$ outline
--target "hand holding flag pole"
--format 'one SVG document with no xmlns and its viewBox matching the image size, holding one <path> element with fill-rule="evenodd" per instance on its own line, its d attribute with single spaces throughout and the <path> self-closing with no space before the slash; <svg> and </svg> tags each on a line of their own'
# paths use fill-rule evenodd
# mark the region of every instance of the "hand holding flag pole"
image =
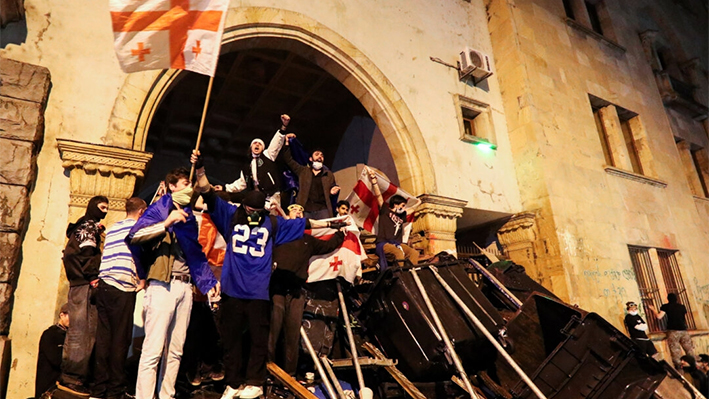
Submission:
<svg viewBox="0 0 709 399">
<path fill-rule="evenodd" d="M 211 96 L 212 86 L 213 86 L 214 76 L 212 75 L 209 80 L 205 102 L 204 103 L 202 115 L 196 143 L 195 150 L 198 151 L 200 146 L 206 115 L 208 107 L 209 100 Z M 194 174 L 195 168 L 194 162 L 191 166 L 189 181 L 191 181 Z"/>
</svg>

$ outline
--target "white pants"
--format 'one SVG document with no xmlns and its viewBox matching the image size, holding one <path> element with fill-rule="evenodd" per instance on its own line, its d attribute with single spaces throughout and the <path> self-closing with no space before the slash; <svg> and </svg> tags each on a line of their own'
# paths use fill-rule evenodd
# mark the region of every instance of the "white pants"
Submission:
<svg viewBox="0 0 709 399">
<path fill-rule="evenodd" d="M 175 395 L 175 384 L 183 351 L 183 347 L 190 318 L 192 303 L 192 284 L 174 280 L 169 283 L 151 280 L 145 294 L 143 313 L 145 325 L 145 338 L 139 364 L 136 391 L 136 399 L 151 399 L 155 398 L 157 368 L 161 358 L 163 358 L 157 383 L 159 387 L 159 399 L 173 399 Z"/>
</svg>

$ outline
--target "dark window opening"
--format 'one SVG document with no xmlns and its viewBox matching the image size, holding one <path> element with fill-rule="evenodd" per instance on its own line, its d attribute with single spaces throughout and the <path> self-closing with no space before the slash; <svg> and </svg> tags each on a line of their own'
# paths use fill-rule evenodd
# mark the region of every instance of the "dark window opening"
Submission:
<svg viewBox="0 0 709 399">
<path fill-rule="evenodd" d="M 599 18 L 598 10 L 596 5 L 587 1 L 585 2 L 589 17 L 592 28 L 596 33 L 603 35 L 603 31 L 601 25 L 600 16 Z"/>
<path fill-rule="evenodd" d="M 657 252 L 660 264 L 660 267 L 668 294 L 671 293 L 677 294 L 678 302 L 685 306 L 687 311 L 686 318 L 687 328 L 690 330 L 696 330 L 696 325 L 692 313 L 687 291 L 683 281 L 680 269 L 675 256 L 676 251 L 672 250 L 664 250 L 658 249 Z"/>
<path fill-rule="evenodd" d="M 706 160 L 706 156 L 701 152 L 705 149 L 699 149 L 691 151 L 691 153 L 693 162 L 702 187 L 703 192 L 705 197 L 709 197 L 709 188 L 708 186 L 709 182 L 706 181 L 705 176 L 702 171 L 701 162 L 700 157 L 704 157 Z"/>
<path fill-rule="evenodd" d="M 573 8 L 571 2 L 571 0 L 563 0 L 563 4 L 566 16 L 571 19 L 575 19 Z"/>
<path fill-rule="evenodd" d="M 464 134 L 468 136 L 477 136 L 475 127 L 475 123 L 474 119 L 481 114 L 480 112 L 469 109 L 465 107 L 461 108 L 463 119 L 464 130 Z"/>
</svg>

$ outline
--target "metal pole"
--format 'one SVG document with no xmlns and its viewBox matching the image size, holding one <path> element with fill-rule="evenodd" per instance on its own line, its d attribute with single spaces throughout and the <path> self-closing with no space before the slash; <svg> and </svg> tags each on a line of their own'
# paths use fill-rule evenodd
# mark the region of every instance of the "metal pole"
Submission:
<svg viewBox="0 0 709 399">
<path fill-rule="evenodd" d="M 341 385 L 330 364 L 329 359 L 325 356 L 321 356 L 320 359 L 322 364 L 333 383 L 338 396 L 341 399 L 348 399 L 345 395 Z"/>
<path fill-rule="evenodd" d="M 512 302 L 518 309 L 522 307 L 522 302 L 511 292 L 495 277 L 488 270 L 473 259 L 469 259 L 469 263 L 470 263 L 481 273 L 487 278 Z"/>
<path fill-rule="evenodd" d="M 329 396 L 333 399 L 337 399 L 337 398 L 324 370 L 319 358 L 313 348 L 311 342 L 308 337 L 306 332 L 301 325 L 300 332 L 301 336 L 312 359 L 321 378 Z"/>
<path fill-rule="evenodd" d="M 473 313 L 470 309 L 439 274 L 435 266 L 428 266 L 434 275 L 444 288 L 462 309 L 475 325 L 486 337 L 490 341 L 516 372 L 529 387 L 539 399 L 546 399 L 546 397 L 526 374 L 517 364 L 505 350 L 502 346 L 485 327 L 482 323 Z"/>
<path fill-rule="evenodd" d="M 453 346 L 441 322 L 435 309 L 432 304 L 428 295 L 417 273 L 416 269 L 411 269 L 410 271 L 430 313 L 443 339 L 447 349 L 466 388 L 472 399 L 480 399 L 474 391 L 466 373 L 463 367 L 460 359 L 455 351 Z"/>
<path fill-rule="evenodd" d="M 352 358 L 358 381 L 360 393 L 366 388 L 364 381 L 363 376 L 359 362 L 357 350 L 352 331 L 350 324 L 349 316 L 344 299 L 344 296 L 342 292 L 341 285 L 339 281 L 337 281 L 338 296 L 343 317 L 345 324 L 347 334 L 350 345 L 350 349 Z"/>
</svg>

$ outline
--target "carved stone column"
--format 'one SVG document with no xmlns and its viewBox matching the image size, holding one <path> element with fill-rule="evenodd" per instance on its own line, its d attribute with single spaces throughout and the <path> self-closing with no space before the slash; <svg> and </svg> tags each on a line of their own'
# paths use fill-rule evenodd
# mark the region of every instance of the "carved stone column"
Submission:
<svg viewBox="0 0 709 399">
<path fill-rule="evenodd" d="M 83 215 L 90 198 L 97 195 L 105 195 L 109 200 L 109 213 L 106 223 L 109 224 L 121 217 L 125 207 L 125 200 L 132 196 L 137 181 L 143 177 L 148 163 L 152 157 L 150 153 L 114 147 L 62 139 L 57 139 L 58 147 L 64 167 L 70 172 L 70 208 L 69 217 L 70 221 L 74 221 Z"/>
<path fill-rule="evenodd" d="M 435 195 L 425 194 L 418 197 L 422 202 L 415 212 L 414 217 L 415 217 L 413 229 L 414 232 L 424 231 L 424 237 L 421 245 L 422 245 L 426 254 L 434 254 L 446 250 L 456 251 L 456 244 L 455 233 L 457 229 L 457 219 L 461 217 L 463 213 L 463 207 L 468 203 L 466 201 Z"/>
<path fill-rule="evenodd" d="M 523 212 L 515 215 L 504 225 L 497 231 L 498 239 L 503 248 L 504 252 L 512 261 L 525 267 L 530 276 L 537 276 L 538 272 L 536 264 L 537 255 L 534 248 L 534 243 L 539 235 L 536 223 L 536 214 L 533 212 Z"/>
</svg>

